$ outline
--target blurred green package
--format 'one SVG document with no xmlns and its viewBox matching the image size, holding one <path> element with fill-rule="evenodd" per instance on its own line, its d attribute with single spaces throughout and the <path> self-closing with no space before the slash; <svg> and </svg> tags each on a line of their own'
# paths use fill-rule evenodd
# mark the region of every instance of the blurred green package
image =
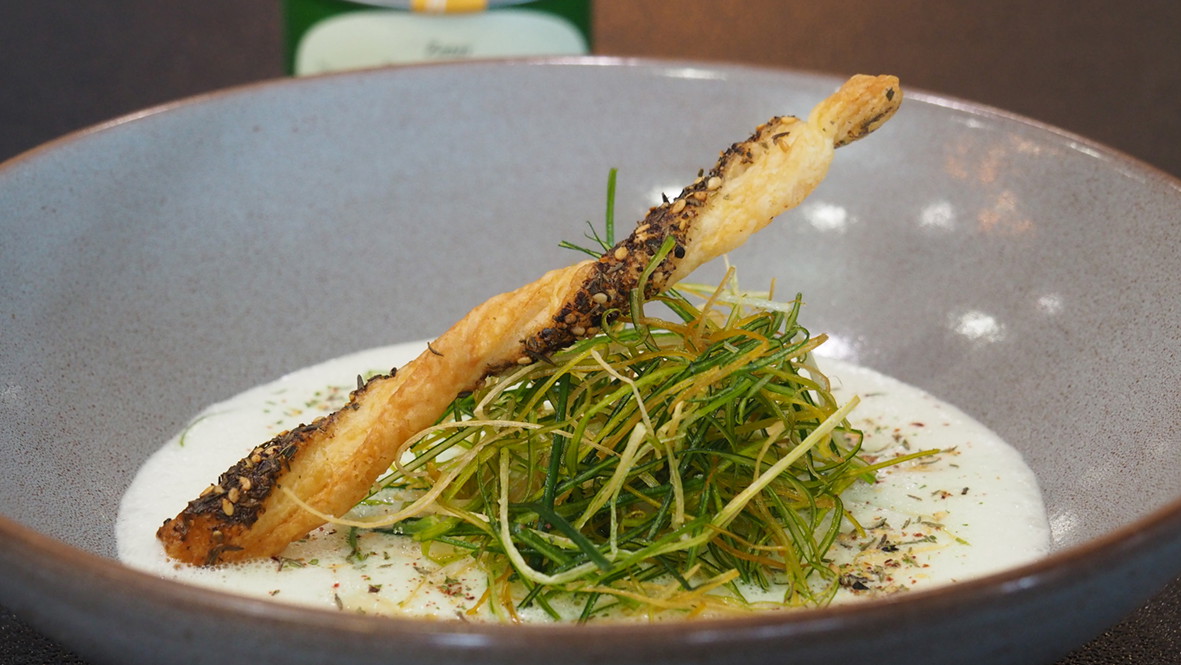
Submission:
<svg viewBox="0 0 1181 665">
<path fill-rule="evenodd" d="M 286 65 L 288 73 L 296 76 L 388 65 L 435 61 L 588 54 L 591 49 L 591 0 L 536 0 L 532 1 L 490 0 L 375 0 L 368 2 L 350 2 L 342 0 L 283 0 L 286 35 Z"/>
</svg>

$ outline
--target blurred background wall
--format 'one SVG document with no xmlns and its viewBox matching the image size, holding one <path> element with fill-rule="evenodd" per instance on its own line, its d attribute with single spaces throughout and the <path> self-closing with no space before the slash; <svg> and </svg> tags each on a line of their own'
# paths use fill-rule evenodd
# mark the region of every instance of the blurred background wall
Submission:
<svg viewBox="0 0 1181 665">
<path fill-rule="evenodd" d="M 883 72 L 899 74 L 905 85 L 1000 107 L 1105 143 L 1177 175 L 1181 173 L 1181 3 L 1175 0 L 969 1 L 943 0 L 597 0 L 593 13 L 594 52 L 607 55 L 716 60 L 832 73 Z M 214 89 L 283 75 L 281 10 L 278 0 L 206 0 L 180 3 L 155 0 L 37 0 L 0 0 L 0 160 L 64 133 L 148 106 Z"/>
</svg>

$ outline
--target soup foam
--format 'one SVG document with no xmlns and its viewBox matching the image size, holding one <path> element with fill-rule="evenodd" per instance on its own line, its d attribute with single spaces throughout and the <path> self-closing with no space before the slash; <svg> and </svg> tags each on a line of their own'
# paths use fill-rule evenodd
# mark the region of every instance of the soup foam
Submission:
<svg viewBox="0 0 1181 665">
<path fill-rule="evenodd" d="M 289 546 L 281 556 L 250 563 L 210 567 L 187 566 L 170 560 L 155 537 L 157 528 L 255 445 L 285 430 L 330 412 L 346 402 L 359 368 L 384 372 L 417 356 L 424 342 L 366 350 L 306 368 L 207 408 L 145 463 L 123 497 L 116 525 L 118 556 L 126 565 L 169 579 L 277 601 L 362 613 L 430 618 L 498 619 L 483 597 L 488 588 L 484 575 L 469 556 L 443 565 L 407 537 L 362 530 L 358 532 L 328 524 Z M 1036 478 L 1017 452 L 979 422 L 921 390 L 865 368 L 833 359 L 820 359 L 839 403 L 856 394 L 862 399 L 849 421 L 864 432 L 862 455 L 872 461 L 934 448 L 942 452 L 883 469 L 874 484 L 858 483 L 841 496 L 862 530 L 846 527 L 828 555 L 841 574 L 835 604 L 953 583 L 1026 563 L 1048 552 L 1050 533 Z M 747 598 L 774 607 L 783 589 L 743 589 Z M 543 611 L 526 607 L 519 611 L 523 620 L 551 621 Z M 363 520 L 382 509 L 360 506 L 346 517 Z M 558 611 L 576 616 L 573 604 Z"/>
</svg>

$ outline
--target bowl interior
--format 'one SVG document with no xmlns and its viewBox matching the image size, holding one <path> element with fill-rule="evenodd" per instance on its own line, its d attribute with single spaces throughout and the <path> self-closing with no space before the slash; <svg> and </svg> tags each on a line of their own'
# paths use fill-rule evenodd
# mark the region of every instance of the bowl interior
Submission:
<svg viewBox="0 0 1181 665">
<path fill-rule="evenodd" d="M 628 226 L 665 192 L 676 192 L 724 148 L 773 114 L 804 114 L 839 83 L 832 78 L 753 69 L 655 63 L 628 67 L 584 63 L 488 64 L 377 71 L 277 83 L 210 96 L 119 121 L 28 154 L 0 168 L 0 284 L 0 410 L 5 426 L 0 435 L 0 508 L 5 516 L 92 553 L 114 555 L 113 522 L 121 495 L 141 462 L 203 406 L 299 367 L 359 349 L 435 335 L 477 303 L 578 257 L 556 246 L 601 222 L 608 169 L 618 167 L 617 219 Z M 828 179 L 811 198 L 730 257 L 745 284 L 805 294 L 807 326 L 833 336 L 829 351 L 925 388 L 977 417 L 1021 450 L 1041 480 L 1057 550 L 1092 540 L 1175 502 L 1181 494 L 1177 350 L 1181 348 L 1180 276 L 1173 253 L 1181 243 L 1177 183 L 1086 141 L 989 110 L 916 93 L 889 124 L 868 140 L 840 149 Z M 698 278 L 716 280 L 721 268 L 710 265 Z"/>
</svg>

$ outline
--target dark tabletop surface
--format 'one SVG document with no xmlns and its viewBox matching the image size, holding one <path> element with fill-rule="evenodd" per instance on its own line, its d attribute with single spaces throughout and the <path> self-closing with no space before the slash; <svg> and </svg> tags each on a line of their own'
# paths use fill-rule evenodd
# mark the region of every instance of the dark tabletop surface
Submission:
<svg viewBox="0 0 1181 665">
<path fill-rule="evenodd" d="M 736 3 L 707 0 L 597 0 L 593 25 L 596 54 L 664 57 L 758 64 L 846 75 L 857 72 L 898 74 L 906 86 L 988 104 L 1081 134 L 1181 177 L 1181 3 L 1174 0 L 1139 0 L 1135 2 L 993 0 L 987 3 L 955 3 L 942 0 L 745 0 Z M 278 0 L 206 0 L 176 4 L 151 0 L 114 0 L 86 3 L 76 0 L 0 1 L 0 162 L 66 133 L 146 107 L 229 86 L 283 76 L 281 10 Z M 1059 665 L 1181 664 L 1181 582 L 1179 578 L 1141 609 L 1065 659 Z M 84 663 L 0 607 L 0 664 Z"/>
</svg>

